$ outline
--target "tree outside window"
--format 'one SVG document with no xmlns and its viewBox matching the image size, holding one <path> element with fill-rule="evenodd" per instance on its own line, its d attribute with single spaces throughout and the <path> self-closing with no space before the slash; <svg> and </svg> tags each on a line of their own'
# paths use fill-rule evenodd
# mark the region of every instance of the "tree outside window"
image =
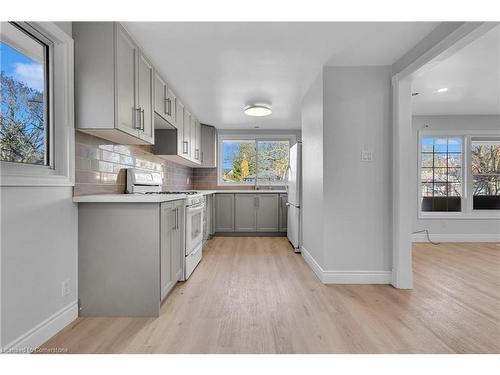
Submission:
<svg viewBox="0 0 500 375">
<path fill-rule="evenodd" d="M 9 23 L 2 23 L 0 46 L 1 63 L 0 82 L 0 160 L 11 162 L 44 165 L 48 165 L 48 137 L 46 87 L 46 56 L 47 46 L 17 26 Z"/>
<path fill-rule="evenodd" d="M 221 142 L 222 164 L 220 171 L 221 175 L 221 179 L 224 183 L 247 184 L 277 184 L 284 183 L 283 179 L 288 166 L 289 150 L 289 140 L 224 140 Z"/>
<path fill-rule="evenodd" d="M 488 140 L 472 139 L 471 146 L 471 161 L 472 181 L 473 209 L 500 209 L 500 140 Z"/>
</svg>

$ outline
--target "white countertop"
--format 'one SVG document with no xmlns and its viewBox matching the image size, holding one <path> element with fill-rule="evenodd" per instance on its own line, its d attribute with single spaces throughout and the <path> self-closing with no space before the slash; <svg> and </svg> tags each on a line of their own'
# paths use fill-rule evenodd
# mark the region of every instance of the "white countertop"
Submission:
<svg viewBox="0 0 500 375">
<path fill-rule="evenodd" d="M 216 190 L 215 193 L 239 193 L 237 194 L 244 193 L 258 194 L 267 193 L 281 194 L 285 194 L 288 192 L 285 190 Z"/>
<path fill-rule="evenodd" d="M 190 195 L 178 194 L 97 194 L 93 195 L 73 196 L 73 202 L 80 203 L 158 203 L 179 200 L 186 199 Z M 266 193 L 287 193 L 283 190 L 198 190 L 196 191 L 204 195 L 208 195 L 218 193 L 259 193 L 257 194 Z"/>
<path fill-rule="evenodd" d="M 94 195 L 73 196 L 73 202 L 82 203 L 158 203 L 185 199 L 188 195 L 178 194 L 173 195 L 163 194 L 98 194 Z"/>
</svg>

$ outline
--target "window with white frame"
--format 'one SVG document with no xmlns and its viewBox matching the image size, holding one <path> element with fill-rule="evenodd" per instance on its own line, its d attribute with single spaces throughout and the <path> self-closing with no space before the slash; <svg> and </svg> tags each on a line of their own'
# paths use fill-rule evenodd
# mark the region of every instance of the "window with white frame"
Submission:
<svg viewBox="0 0 500 375">
<path fill-rule="evenodd" d="M 0 41 L 1 67 L 0 77 L 1 81 L 0 110 L 0 160 L 10 162 L 49 166 L 52 161 L 50 155 L 51 144 L 50 139 L 49 106 L 49 46 L 42 36 L 27 28 L 14 23 L 3 23 L 0 33 Z"/>
<path fill-rule="evenodd" d="M 473 198 L 472 202 L 474 210 L 496 210 L 500 209 L 500 138 L 474 137 L 471 140 L 471 166 L 472 194 Z"/>
<path fill-rule="evenodd" d="M 420 157 L 421 163 L 420 171 L 421 205 L 422 212 L 452 212 L 461 211 L 462 181 L 462 138 L 455 136 L 423 136 L 421 143 L 421 153 Z"/>
<path fill-rule="evenodd" d="M 0 186 L 72 186 L 74 182 L 74 88 L 74 41 L 70 35 L 53 22 L 0 22 L 1 86 L 0 115 Z"/>
<path fill-rule="evenodd" d="M 448 215 L 479 214 L 485 210 L 500 210 L 500 137 L 493 135 L 476 136 L 469 134 L 432 134 L 422 133 L 419 139 L 419 212 L 426 214 L 447 213 Z"/>
<path fill-rule="evenodd" d="M 221 185 L 283 185 L 285 176 L 289 161 L 290 138 L 268 137 L 264 138 L 256 137 L 226 136 L 219 136 L 219 145 L 218 182 Z"/>
</svg>

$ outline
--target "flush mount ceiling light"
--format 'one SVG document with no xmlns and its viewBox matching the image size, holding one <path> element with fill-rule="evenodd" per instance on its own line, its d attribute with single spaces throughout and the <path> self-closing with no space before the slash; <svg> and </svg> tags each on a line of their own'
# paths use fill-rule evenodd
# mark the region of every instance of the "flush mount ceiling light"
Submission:
<svg viewBox="0 0 500 375">
<path fill-rule="evenodd" d="M 441 88 L 436 91 L 439 93 L 444 93 L 448 91 L 449 89 L 445 87 L 443 88 Z"/>
<path fill-rule="evenodd" d="M 261 105 L 252 105 L 244 108 L 244 113 L 249 116 L 259 117 L 266 116 L 272 114 L 272 110 L 269 106 Z"/>
</svg>

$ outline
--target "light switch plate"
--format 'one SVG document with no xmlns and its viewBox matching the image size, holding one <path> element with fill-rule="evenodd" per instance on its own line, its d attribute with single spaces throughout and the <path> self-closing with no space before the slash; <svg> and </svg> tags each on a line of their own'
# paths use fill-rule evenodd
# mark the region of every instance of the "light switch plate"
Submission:
<svg viewBox="0 0 500 375">
<path fill-rule="evenodd" d="M 372 160 L 372 152 L 370 151 L 362 151 L 361 154 L 361 161 L 364 162 L 371 162 Z"/>
<path fill-rule="evenodd" d="M 67 280 L 62 281 L 61 286 L 61 296 L 64 297 L 70 294 L 70 290 L 69 279 L 65 279 Z"/>
</svg>

